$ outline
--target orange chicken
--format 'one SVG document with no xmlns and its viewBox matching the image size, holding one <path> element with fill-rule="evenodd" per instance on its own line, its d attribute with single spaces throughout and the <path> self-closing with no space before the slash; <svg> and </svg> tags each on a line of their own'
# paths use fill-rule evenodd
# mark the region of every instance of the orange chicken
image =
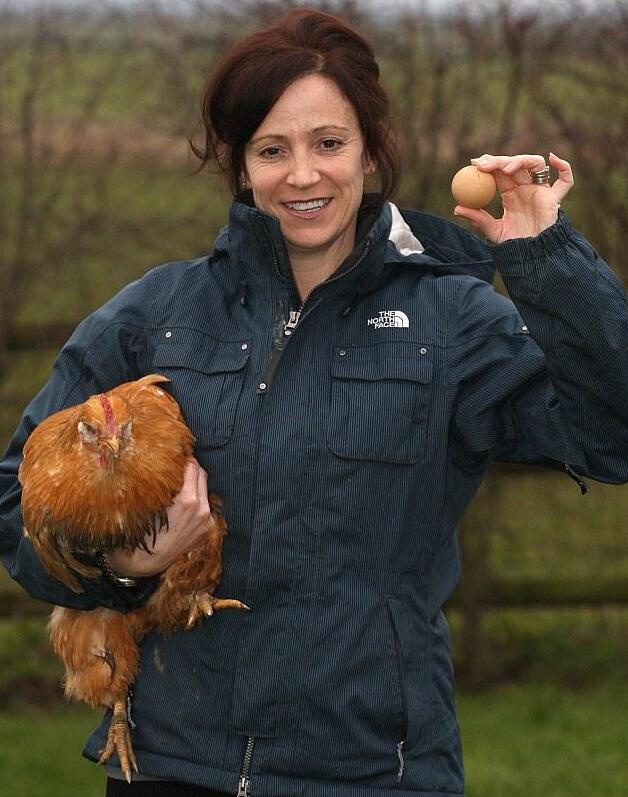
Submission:
<svg viewBox="0 0 628 797">
<path fill-rule="evenodd" d="M 95 563 L 95 554 L 121 549 L 131 552 L 141 547 L 148 550 L 158 531 L 167 524 L 167 509 L 182 488 L 185 464 L 192 455 L 195 440 L 174 398 L 160 386 L 168 378 L 155 373 L 92 397 L 80 405 L 65 409 L 45 419 L 31 434 L 25 446 L 20 475 L 24 528 L 47 571 L 76 592 L 83 591 L 78 576 L 88 578 L 102 575 Z M 50 623 L 51 646 L 65 664 L 65 696 L 112 710 L 108 739 L 99 761 L 104 764 L 116 752 L 127 781 L 137 769 L 127 715 L 127 697 L 138 668 L 138 642 L 150 629 L 166 635 L 191 626 L 220 608 L 248 608 L 238 600 L 213 597 L 221 575 L 221 554 L 226 528 L 217 496 L 210 495 L 211 516 L 204 541 L 167 568 L 145 606 L 125 614 L 104 607 L 84 612 L 55 606 Z"/>
</svg>

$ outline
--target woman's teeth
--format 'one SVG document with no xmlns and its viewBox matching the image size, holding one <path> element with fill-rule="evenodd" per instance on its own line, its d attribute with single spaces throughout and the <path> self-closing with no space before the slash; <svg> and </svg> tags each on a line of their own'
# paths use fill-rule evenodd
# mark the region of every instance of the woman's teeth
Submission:
<svg viewBox="0 0 628 797">
<path fill-rule="evenodd" d="M 319 209 L 330 203 L 330 199 L 317 199 L 315 200 L 300 202 L 289 202 L 285 203 L 288 208 L 299 211 L 309 211 Z"/>
</svg>

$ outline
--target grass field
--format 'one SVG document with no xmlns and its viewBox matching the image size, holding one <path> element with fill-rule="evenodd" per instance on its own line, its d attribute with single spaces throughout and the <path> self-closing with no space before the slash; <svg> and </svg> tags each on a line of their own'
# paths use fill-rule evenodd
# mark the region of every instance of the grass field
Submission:
<svg viewBox="0 0 628 797">
<path fill-rule="evenodd" d="M 468 782 L 468 797 L 620 797 L 628 792 L 628 692 L 619 683 L 592 690 L 573 691 L 542 685 L 511 686 L 482 695 L 462 698 L 459 703 Z"/>
<path fill-rule="evenodd" d="M 4 786 L 3 793 L 9 797 L 90 797 L 103 794 L 104 775 L 97 767 L 81 758 L 82 743 L 96 723 L 96 713 L 80 709 L 55 707 L 47 711 L 29 710 L 0 713 L 0 767 L 3 773 Z"/>
<path fill-rule="evenodd" d="M 618 684 L 601 688 L 573 691 L 547 685 L 512 685 L 486 694 L 460 697 L 458 702 L 467 774 L 468 797 L 620 797 L 628 792 L 628 692 Z M 56 706 L 50 711 L 26 710 L 0 714 L 0 768 L 5 786 L 3 793 L 15 797 L 66 797 L 71 794 L 92 797 L 103 794 L 103 772 L 79 757 L 83 741 L 96 722 L 97 715 L 88 711 Z"/>
</svg>

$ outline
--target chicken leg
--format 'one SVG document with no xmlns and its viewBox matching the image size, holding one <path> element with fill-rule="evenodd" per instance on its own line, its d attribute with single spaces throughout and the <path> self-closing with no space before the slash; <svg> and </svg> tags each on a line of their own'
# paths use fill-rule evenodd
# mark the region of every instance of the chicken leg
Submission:
<svg viewBox="0 0 628 797">
<path fill-rule="evenodd" d="M 127 700 L 118 700 L 113 703 L 113 712 L 109 728 L 106 745 L 100 756 L 98 763 L 103 764 L 108 762 L 114 752 L 118 755 L 121 770 L 129 784 L 133 781 L 131 767 L 135 772 L 139 772 L 133 749 L 127 713 Z"/>
<path fill-rule="evenodd" d="M 55 606 L 50 621 L 50 637 L 54 651 L 63 660 L 65 667 L 65 693 L 68 698 L 84 701 L 93 707 L 110 708 L 113 712 L 106 744 L 98 763 L 106 763 L 115 751 L 118 755 L 122 771 L 127 781 L 131 783 L 131 769 L 137 769 L 126 711 L 127 697 L 138 667 L 139 653 L 136 640 L 145 634 L 148 623 L 148 615 L 143 608 L 125 615 L 105 608 L 88 611 L 77 611 Z"/>
</svg>

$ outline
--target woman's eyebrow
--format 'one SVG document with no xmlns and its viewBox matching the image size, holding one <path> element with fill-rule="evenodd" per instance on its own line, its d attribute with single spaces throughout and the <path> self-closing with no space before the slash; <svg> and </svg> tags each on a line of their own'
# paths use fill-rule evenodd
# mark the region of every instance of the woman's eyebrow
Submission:
<svg viewBox="0 0 628 797">
<path fill-rule="evenodd" d="M 315 134 L 324 131 L 335 131 L 348 134 L 352 131 L 349 128 L 342 126 L 331 124 L 327 125 L 323 125 L 313 128 L 306 132 Z M 250 140 L 249 144 L 252 145 L 256 144 L 267 139 L 278 140 L 286 140 L 288 137 L 283 134 L 277 133 L 269 133 Z"/>
</svg>

